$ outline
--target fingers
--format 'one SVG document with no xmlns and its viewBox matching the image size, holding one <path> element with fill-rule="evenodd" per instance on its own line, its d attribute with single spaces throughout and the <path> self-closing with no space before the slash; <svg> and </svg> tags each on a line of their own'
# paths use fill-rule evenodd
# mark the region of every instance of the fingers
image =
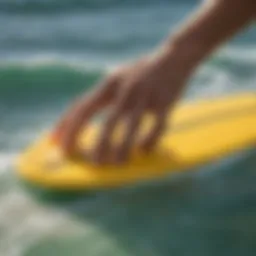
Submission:
<svg viewBox="0 0 256 256">
<path fill-rule="evenodd" d="M 76 113 L 77 109 L 81 103 L 80 99 L 79 101 L 78 99 L 70 108 L 66 114 L 65 112 L 65 114 L 58 123 L 53 132 L 52 133 L 52 137 L 55 142 L 59 142 L 61 139 L 63 135 L 63 133 L 66 127 L 70 121 L 71 118 L 73 113 Z"/>
<path fill-rule="evenodd" d="M 156 113 L 156 120 L 153 127 L 150 131 L 142 140 L 140 144 L 141 148 L 147 152 L 151 151 L 156 145 L 157 143 L 164 131 L 165 130 L 166 122 L 167 111 L 162 111 L 158 113 Z"/>
<path fill-rule="evenodd" d="M 115 157 L 114 161 L 118 163 L 120 163 L 125 162 L 128 158 L 131 152 L 131 149 L 135 142 L 136 138 L 142 119 L 144 112 L 146 108 L 146 100 L 142 98 L 139 98 L 137 103 L 134 109 L 134 111 L 130 111 L 130 112 L 127 117 L 127 127 L 123 137 L 123 139 L 115 151 Z"/>
<path fill-rule="evenodd" d="M 75 105 L 68 113 L 59 126 L 59 136 L 60 136 L 59 140 L 64 152 L 68 155 L 72 154 L 74 150 L 75 145 L 77 136 L 82 128 L 86 125 L 94 114 L 104 107 L 109 104 L 113 95 L 114 91 L 114 84 L 110 84 L 107 80 L 104 84 L 93 92 L 84 98 L 80 99 Z"/>
<path fill-rule="evenodd" d="M 95 163 L 103 163 L 107 161 L 109 157 L 109 153 L 113 152 L 113 145 L 111 145 L 113 134 L 117 124 L 119 123 L 120 119 L 122 119 L 125 114 L 125 111 L 130 98 L 132 93 L 132 90 L 128 89 L 123 89 L 120 94 L 117 98 L 117 100 L 112 110 L 106 120 L 104 124 L 102 124 L 103 129 L 99 137 L 98 143 L 93 153 L 93 159 Z"/>
<path fill-rule="evenodd" d="M 96 164 L 103 164 L 109 162 L 120 163 L 125 162 L 128 158 L 135 143 L 137 133 L 145 111 L 147 109 L 150 97 L 150 90 L 144 90 L 142 93 L 137 90 L 133 91 L 129 86 L 127 91 L 122 91 L 122 95 L 117 98 L 117 102 L 113 110 L 102 127 L 103 127 L 98 143 L 93 154 L 93 159 Z M 151 151 L 164 131 L 166 119 L 167 109 L 165 112 L 162 107 L 157 113 L 155 110 L 156 116 L 155 124 L 150 132 L 147 134 L 142 142 L 142 148 L 146 151 Z M 119 143 L 118 147 L 115 147 L 113 140 L 113 136 L 115 129 L 119 122 L 125 120 L 127 121 L 125 131 L 122 139 Z"/>
</svg>

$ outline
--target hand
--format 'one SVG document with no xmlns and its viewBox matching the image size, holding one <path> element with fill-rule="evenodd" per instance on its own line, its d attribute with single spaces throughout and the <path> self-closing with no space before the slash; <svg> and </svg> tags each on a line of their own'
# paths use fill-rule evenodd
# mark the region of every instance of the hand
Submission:
<svg viewBox="0 0 256 256">
<path fill-rule="evenodd" d="M 145 113 L 149 111 L 155 115 L 155 123 L 152 129 L 140 143 L 143 149 L 147 150 L 151 150 L 157 142 L 164 130 L 167 112 L 174 104 L 195 67 L 207 57 L 215 49 L 233 35 L 252 21 L 255 15 L 255 1 L 251 0 L 232 0 L 228 1 L 208 1 L 204 2 L 192 17 L 178 30 L 176 34 L 172 34 L 171 43 L 169 43 L 155 55 L 147 57 L 131 65 L 121 68 L 102 82 L 91 94 L 81 97 L 64 117 L 57 127 L 53 135 L 59 142 L 65 154 L 70 155 L 75 149 L 76 143 L 76 139 L 81 129 L 88 124 L 92 116 L 109 106 L 110 111 L 103 124 L 97 145 L 92 152 L 91 156 L 96 163 L 103 163 L 110 160 L 117 162 L 122 162 L 127 160 L 132 147 L 136 141 L 137 134 L 140 123 Z M 121 121 L 126 123 L 126 130 L 123 138 L 118 147 L 114 148 L 111 140 L 111 136 L 116 125 Z"/>
<path fill-rule="evenodd" d="M 186 59 L 172 50 L 164 50 L 159 51 L 156 55 L 149 56 L 134 63 L 121 68 L 108 77 L 100 84 L 96 88 L 91 94 L 82 96 L 67 113 L 57 127 L 54 133 L 67 156 L 73 153 L 75 149 L 77 137 L 82 128 L 86 126 L 94 115 L 100 111 L 105 110 L 107 106 L 110 110 L 103 123 L 101 132 L 96 146 L 90 156 L 95 163 L 100 164 L 108 162 L 121 163 L 128 159 L 131 149 L 136 142 L 138 130 L 143 117 L 146 112 L 152 113 L 155 117 L 155 122 L 153 127 L 145 137 L 141 140 L 139 144 L 142 149 L 149 151 L 155 146 L 164 130 L 167 114 L 176 101 L 190 74 L 190 69 L 186 63 Z M 119 122 L 125 122 L 126 129 L 123 137 L 119 145 L 114 148 L 111 138 L 115 128 Z"/>
</svg>

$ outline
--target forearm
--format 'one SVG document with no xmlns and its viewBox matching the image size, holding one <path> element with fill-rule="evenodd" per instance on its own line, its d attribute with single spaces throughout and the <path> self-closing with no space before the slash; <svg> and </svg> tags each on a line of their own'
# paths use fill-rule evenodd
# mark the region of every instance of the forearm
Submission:
<svg viewBox="0 0 256 256">
<path fill-rule="evenodd" d="M 216 48 L 253 21 L 256 13 L 256 0 L 210 0 L 204 2 L 197 12 L 181 27 L 179 29 L 170 39 L 167 44 L 171 51 L 175 51 L 187 58 L 187 64 L 194 67 L 210 54 Z"/>
</svg>

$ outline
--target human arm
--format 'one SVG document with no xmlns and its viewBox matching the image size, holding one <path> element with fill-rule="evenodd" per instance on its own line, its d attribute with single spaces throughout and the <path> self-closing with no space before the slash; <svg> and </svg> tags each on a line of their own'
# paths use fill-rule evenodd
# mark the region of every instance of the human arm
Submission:
<svg viewBox="0 0 256 256">
<path fill-rule="evenodd" d="M 155 117 L 155 124 L 145 138 L 139 139 L 141 147 L 146 150 L 151 150 L 156 144 L 164 130 L 167 113 L 173 108 L 193 72 L 203 60 L 209 56 L 216 48 L 250 23 L 255 15 L 256 0 L 213 0 L 203 3 L 193 15 L 185 22 L 153 53 L 134 63 L 122 67 L 101 82 L 92 93 L 86 94 L 77 100 L 55 129 L 54 136 L 68 156 L 76 149 L 76 139 L 82 128 L 86 127 L 93 115 L 109 107 L 110 111 L 101 124 L 102 129 L 96 147 L 86 155 L 97 163 L 103 163 L 111 161 L 120 162 L 127 160 L 132 147 L 136 143 L 138 131 L 142 118 L 146 112 L 151 112 Z M 111 139 L 114 130 L 119 122 L 126 122 L 126 127 L 123 138 L 118 145 L 114 145 Z"/>
</svg>

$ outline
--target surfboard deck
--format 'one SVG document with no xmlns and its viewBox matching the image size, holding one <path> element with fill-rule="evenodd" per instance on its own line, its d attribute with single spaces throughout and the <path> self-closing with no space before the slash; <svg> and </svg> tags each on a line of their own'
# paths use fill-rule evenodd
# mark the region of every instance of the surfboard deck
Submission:
<svg viewBox="0 0 256 256">
<path fill-rule="evenodd" d="M 220 98 L 195 101 L 183 103 L 177 106 L 168 119 L 168 127 L 162 139 L 156 149 L 149 154 L 144 154 L 138 150 L 134 149 L 130 161 L 124 165 L 116 166 L 111 166 L 107 165 L 98 167 L 86 161 L 80 157 L 70 158 L 63 158 L 57 145 L 53 144 L 48 135 L 45 135 L 37 141 L 20 155 L 17 162 L 17 174 L 24 180 L 41 187 L 56 190 L 68 190 L 72 191 L 81 190 L 93 190 L 111 188 L 135 184 L 139 182 L 162 178 L 166 175 L 170 175 L 174 173 L 187 171 L 204 163 L 210 162 L 226 156 L 230 154 L 250 147 L 254 147 L 256 143 L 256 94 L 252 93 L 244 93 L 246 94 L 233 95 Z M 91 147 L 97 137 L 98 126 L 92 125 L 86 133 L 81 135 L 79 141 L 82 146 L 86 148 Z M 142 133 L 144 134 L 150 125 L 150 121 L 145 121 L 143 125 Z"/>
</svg>

